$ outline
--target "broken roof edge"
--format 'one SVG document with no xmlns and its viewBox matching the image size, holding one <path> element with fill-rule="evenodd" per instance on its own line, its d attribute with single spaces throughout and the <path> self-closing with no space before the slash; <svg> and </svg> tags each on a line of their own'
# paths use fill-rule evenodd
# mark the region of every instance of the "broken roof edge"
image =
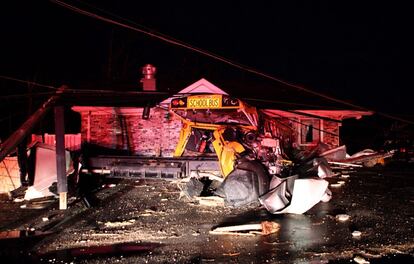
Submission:
<svg viewBox="0 0 414 264">
<path fill-rule="evenodd" d="M 365 116 L 369 116 L 375 113 L 371 111 L 349 110 L 296 110 L 292 111 L 288 110 L 264 109 L 263 108 L 263 112 L 269 115 L 281 117 L 292 118 L 314 118 L 331 119 L 331 121 L 341 122 L 342 120 L 352 118 L 359 119 Z"/>
</svg>

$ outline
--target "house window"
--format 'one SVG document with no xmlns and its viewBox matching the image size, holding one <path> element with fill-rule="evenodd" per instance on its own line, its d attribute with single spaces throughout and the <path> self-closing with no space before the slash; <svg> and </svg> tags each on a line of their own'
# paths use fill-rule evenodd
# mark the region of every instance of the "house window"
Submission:
<svg viewBox="0 0 414 264">
<path fill-rule="evenodd" d="M 301 119 L 300 122 L 300 144 L 315 144 L 320 141 L 320 120 L 318 119 Z"/>
</svg>

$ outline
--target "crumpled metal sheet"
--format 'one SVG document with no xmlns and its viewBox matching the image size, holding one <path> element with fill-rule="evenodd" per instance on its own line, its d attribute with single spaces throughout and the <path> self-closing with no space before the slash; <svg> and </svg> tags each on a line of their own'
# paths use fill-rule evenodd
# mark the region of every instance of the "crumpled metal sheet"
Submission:
<svg viewBox="0 0 414 264">
<path fill-rule="evenodd" d="M 32 147 L 36 148 L 35 155 L 35 163 L 34 170 L 35 170 L 33 186 L 30 186 L 26 192 L 24 199 L 29 200 L 37 198 L 57 195 L 53 193 L 48 189 L 55 182 L 57 182 L 56 161 L 56 151 L 54 146 L 39 143 Z M 71 171 L 72 169 L 70 165 L 71 158 L 70 157 L 70 153 L 66 150 L 66 163 L 67 173 Z"/>
<path fill-rule="evenodd" d="M 280 181 L 279 185 L 264 195 L 259 198 L 259 200 L 264 207 L 271 213 L 276 214 L 290 213 L 297 214 L 303 214 L 322 200 L 325 201 L 330 200 L 326 197 L 330 197 L 330 192 L 328 188 L 328 181 L 321 179 L 315 179 L 311 178 L 307 179 L 298 179 L 295 176 L 281 181 L 279 179 L 275 181 Z"/>
</svg>

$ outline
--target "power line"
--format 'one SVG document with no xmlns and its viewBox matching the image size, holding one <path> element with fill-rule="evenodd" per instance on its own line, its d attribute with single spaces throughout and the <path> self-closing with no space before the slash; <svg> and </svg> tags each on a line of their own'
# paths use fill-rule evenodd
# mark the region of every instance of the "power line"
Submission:
<svg viewBox="0 0 414 264">
<path fill-rule="evenodd" d="M 255 98 L 243 97 L 244 98 L 240 98 L 240 99 L 248 101 L 254 101 L 268 103 L 273 103 L 289 105 L 298 106 L 303 106 L 317 108 L 322 108 L 327 106 L 309 104 L 292 102 L 275 100 L 271 100 Z"/>
<path fill-rule="evenodd" d="M 116 95 L 123 95 L 127 94 L 133 96 L 141 95 L 146 94 L 146 92 L 124 91 L 107 90 L 87 89 L 80 90 L 78 89 L 74 89 L 66 88 L 65 92 L 76 94 L 100 93 Z M 313 107 L 319 107 L 314 105 L 302 104 L 281 101 L 252 98 L 241 98 L 247 100 L 272 103 L 277 103 L 291 105 L 299 105 Z M 26 80 L 23 80 L 8 76 L 0 75 L 0 79 L 1 78 L 18 82 L 27 84 L 31 84 L 37 86 L 58 89 L 58 88 Z M 1 96 L 0 99 L 8 99 L 8 97 L 26 97 L 31 94 L 25 94 L 23 95 L 19 95 Z M 49 95 L 52 93 L 39 93 L 35 95 Z M 298 115 L 307 116 L 302 113 L 294 112 Z M 322 116 L 318 116 L 320 119 L 326 119 Z M 8 118 L 5 118 L 0 121 L 3 121 Z"/>
<path fill-rule="evenodd" d="M 124 91 L 107 90 L 87 89 L 81 89 L 83 90 L 66 88 L 65 91 L 66 93 L 79 94 L 101 93 L 113 95 L 123 95 L 127 94 L 133 96 L 141 95 L 146 94 L 150 94 L 153 92 L 146 92 Z M 291 105 L 298 105 L 312 107 L 319 107 L 314 105 L 302 104 L 295 103 L 282 101 L 270 100 L 251 98 L 241 98 L 247 100 L 272 103 L 275 103 Z M 18 79 L 13 77 L 6 76 L 0 75 L 0 77 L 5 79 L 27 84 L 31 84 L 42 87 L 47 85 L 36 83 L 31 81 Z M 25 94 L 23 95 L 19 95 L 1 96 L 0 99 L 7 99 L 17 97 L 26 97 L 32 94 Z M 35 95 L 49 95 L 54 93 L 38 93 Z M 323 119 L 327 119 L 327 118 L 320 116 L 315 115 L 314 117 L 317 117 Z M 298 115 L 307 116 L 306 114 L 295 112 Z M 55 87 L 54 89 L 59 89 Z M 54 86 L 49 86 L 52 87 Z"/>
<path fill-rule="evenodd" d="M 23 80 L 17 78 L 1 75 L 0 76 L 1 80 L 2 79 L 14 81 L 30 85 L 46 88 L 56 90 L 59 88 L 53 86 L 42 84 L 35 82 L 31 81 Z"/>
<path fill-rule="evenodd" d="M 46 92 L 42 93 L 34 93 L 18 94 L 4 96 L 0 96 L 0 100 L 3 100 L 16 98 L 20 98 L 24 97 L 25 98 L 34 96 L 38 96 L 49 95 L 54 94 L 54 92 Z"/>
<path fill-rule="evenodd" d="M 168 94 L 164 92 L 160 92 L 134 91 L 119 91 L 113 90 L 91 89 L 76 89 L 66 88 L 64 92 L 81 94 L 84 93 L 103 93 L 117 95 L 115 94 L 123 95 L 127 94 L 128 95 L 134 95 L 155 94 L 164 94 L 162 95 Z M 58 90 L 59 88 L 52 86 L 46 85 L 31 81 L 25 80 L 20 79 L 8 76 L 0 75 L 0 78 L 17 82 L 35 86 L 49 88 L 49 89 Z M 2 98 L 11 97 L 28 96 L 32 94 L 22 94 L 20 95 L 15 95 L 1 96 L 0 99 Z M 35 93 L 39 95 L 46 94 L 51 94 L 49 93 Z"/>
<path fill-rule="evenodd" d="M 1 123 L 10 119 L 15 116 L 17 116 L 25 114 L 25 112 L 23 111 L 18 111 L 20 112 L 15 112 L 7 116 L 0 119 L 0 123 Z"/>
<path fill-rule="evenodd" d="M 124 21 L 134 25 L 145 29 L 158 35 L 163 36 L 175 41 L 180 42 L 180 40 L 176 39 L 171 36 L 164 34 L 148 27 L 147 27 L 129 19 L 125 18 L 113 13 L 106 10 L 100 8 L 89 3 L 79 0 L 75 0 L 75 1 L 83 4 L 91 8 L 93 8 L 101 12 L 106 14 Z"/>
<path fill-rule="evenodd" d="M 115 25 L 129 29 L 137 32 L 142 33 L 174 45 L 182 47 L 222 62 L 232 66 L 257 75 L 267 78 L 287 86 L 325 99 L 334 102 L 349 106 L 353 108 L 365 111 L 373 111 L 369 109 L 322 93 L 314 91 L 303 86 L 291 83 L 282 79 L 260 71 L 248 66 L 239 63 L 213 53 L 191 45 L 181 41 L 176 40 L 166 35 L 157 33 L 155 31 L 151 32 L 120 22 L 96 14 L 82 9 L 59 0 L 49 0 L 52 2 L 80 14 Z M 385 117 L 411 124 L 414 124 L 414 122 L 395 116 L 377 111 L 374 112 Z"/>
<path fill-rule="evenodd" d="M 118 95 L 123 95 L 127 94 L 132 95 L 139 95 L 146 94 L 146 92 L 142 91 L 141 92 L 129 91 L 104 90 L 100 89 L 101 90 L 95 89 L 76 89 L 66 88 L 65 92 L 81 94 L 84 93 L 102 93 Z M 293 105 L 311 107 L 315 108 L 324 107 L 319 105 L 304 104 L 292 102 L 275 100 L 270 100 L 254 98 L 245 97 L 240 99 L 260 102 L 275 103 L 289 105 Z M 26 84 L 35 86 L 48 88 L 51 89 L 56 90 L 59 88 L 52 86 L 43 84 L 27 80 L 24 80 L 13 77 L 2 75 L 0 75 L 0 78 Z M 5 99 L 30 96 L 33 94 L 22 94 L 20 95 L 16 95 L 0 96 L 0 99 Z M 36 93 L 35 95 L 49 95 L 52 93 Z"/>
</svg>

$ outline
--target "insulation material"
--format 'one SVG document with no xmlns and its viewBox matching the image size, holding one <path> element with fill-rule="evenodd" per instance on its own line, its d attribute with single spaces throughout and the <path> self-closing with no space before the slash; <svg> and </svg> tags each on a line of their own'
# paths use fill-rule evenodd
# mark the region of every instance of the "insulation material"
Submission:
<svg viewBox="0 0 414 264">
<path fill-rule="evenodd" d="M 54 146 L 43 144 L 37 144 L 32 148 L 36 148 L 35 151 L 31 151 L 35 157 L 35 164 L 34 168 L 35 172 L 34 177 L 34 184 L 27 189 L 24 199 L 29 200 L 42 197 L 52 196 L 56 196 L 56 194 L 52 193 L 49 189 L 53 183 L 57 182 L 56 161 L 56 151 Z M 67 150 L 66 153 L 66 164 L 67 174 L 70 170 L 70 165 L 71 161 L 70 154 Z"/>
<path fill-rule="evenodd" d="M 19 187 L 20 187 L 20 175 L 17 157 L 7 157 L 2 161 L 0 163 L 0 193 L 6 193 L 11 191 Z"/>
<path fill-rule="evenodd" d="M 317 173 L 318 177 L 323 178 L 335 176 L 328 162 L 325 158 L 316 158 L 313 160 L 314 166 L 317 166 Z"/>
</svg>

